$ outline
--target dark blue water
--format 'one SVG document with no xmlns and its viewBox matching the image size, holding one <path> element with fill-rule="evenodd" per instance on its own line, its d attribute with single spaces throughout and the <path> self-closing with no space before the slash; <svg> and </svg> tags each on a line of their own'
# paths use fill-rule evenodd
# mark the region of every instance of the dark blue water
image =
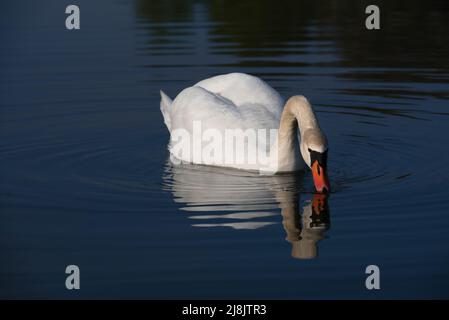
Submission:
<svg viewBox="0 0 449 320">
<path fill-rule="evenodd" d="M 448 5 L 442 1 L 378 2 L 381 9 L 381 31 L 365 30 L 364 1 L 294 1 L 281 4 L 277 1 L 93 1 L 76 1 L 81 10 L 81 30 L 65 30 L 65 2 L 49 1 L 11 1 L 0 4 L 0 298 L 449 298 L 449 86 Z M 310 98 L 330 142 L 329 161 L 330 178 L 334 191 L 327 199 L 315 199 L 310 172 L 269 177 L 231 170 L 192 166 L 174 167 L 168 161 L 168 133 L 159 110 L 159 88 L 173 97 L 184 88 L 210 76 L 231 72 L 247 72 L 263 78 L 285 97 L 300 93 Z M 65 266 L 77 264 L 81 271 L 81 290 L 71 292 L 65 288 Z M 365 267 L 371 264 L 380 266 L 382 289 L 370 291 L 365 288 Z"/>
</svg>

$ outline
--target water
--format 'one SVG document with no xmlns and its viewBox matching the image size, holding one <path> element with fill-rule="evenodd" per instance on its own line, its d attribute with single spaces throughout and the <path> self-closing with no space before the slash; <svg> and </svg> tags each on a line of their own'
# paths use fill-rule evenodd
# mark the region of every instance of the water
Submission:
<svg viewBox="0 0 449 320">
<path fill-rule="evenodd" d="M 448 3 L 441 1 L 378 2 L 381 9 L 381 31 L 367 31 L 364 27 L 364 1 L 295 1 L 281 5 L 274 1 L 241 2 L 203 1 L 76 1 L 81 10 L 81 31 L 66 31 L 64 7 L 58 0 L 41 2 L 21 1 L 2 3 L 0 13 L 1 48 L 0 53 L 0 219 L 0 298 L 449 298 L 449 213 L 448 198 L 449 88 Z M 245 172 L 188 165 L 174 168 L 167 160 L 168 135 L 159 110 L 159 88 L 173 97 L 182 89 L 212 75 L 238 71 L 262 77 L 285 97 L 301 93 L 311 100 L 330 142 L 329 173 L 334 192 L 327 199 L 314 195 L 310 172 L 264 177 Z M 81 269 L 81 291 L 65 290 L 65 266 L 76 263 Z M 365 290 L 365 268 L 372 263 L 381 269 L 381 291 Z"/>
</svg>

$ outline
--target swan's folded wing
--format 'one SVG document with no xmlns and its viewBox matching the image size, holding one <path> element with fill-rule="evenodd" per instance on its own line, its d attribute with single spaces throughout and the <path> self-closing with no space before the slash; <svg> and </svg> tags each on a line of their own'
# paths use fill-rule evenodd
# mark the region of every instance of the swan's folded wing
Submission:
<svg viewBox="0 0 449 320">
<path fill-rule="evenodd" d="M 225 98 L 210 92 L 200 87 L 195 86 L 184 89 L 175 99 L 170 110 L 171 116 L 171 124 L 173 129 L 180 128 L 185 129 L 192 133 L 194 121 L 200 122 L 203 130 L 210 128 L 214 129 L 231 128 L 235 128 L 242 127 L 242 119 L 239 111 L 233 103 Z"/>
<path fill-rule="evenodd" d="M 238 108 L 243 108 L 249 105 L 257 105 L 262 108 L 264 108 L 279 119 L 283 108 L 283 100 L 276 90 L 275 90 L 263 80 L 257 77 L 242 73 L 229 73 L 231 74 L 220 75 L 198 82 L 195 86 L 202 87 L 208 91 L 230 100 Z"/>
</svg>

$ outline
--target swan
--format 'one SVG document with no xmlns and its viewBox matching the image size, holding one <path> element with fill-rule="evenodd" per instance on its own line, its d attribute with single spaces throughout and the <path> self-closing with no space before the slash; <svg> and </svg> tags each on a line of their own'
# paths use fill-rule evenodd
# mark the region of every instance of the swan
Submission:
<svg viewBox="0 0 449 320">
<path fill-rule="evenodd" d="M 289 98 L 285 104 L 280 94 L 260 78 L 242 73 L 231 73 L 216 76 L 203 80 L 181 91 L 173 100 L 160 89 L 161 99 L 160 106 L 164 121 L 170 133 L 170 142 L 168 147 L 171 161 L 175 163 L 187 162 L 197 164 L 230 167 L 245 170 L 258 171 L 262 174 L 271 174 L 301 170 L 307 167 L 311 169 L 315 187 L 318 192 L 331 192 L 327 172 L 327 160 L 328 144 L 327 139 L 320 126 L 310 103 L 304 96 L 296 95 Z"/>
</svg>

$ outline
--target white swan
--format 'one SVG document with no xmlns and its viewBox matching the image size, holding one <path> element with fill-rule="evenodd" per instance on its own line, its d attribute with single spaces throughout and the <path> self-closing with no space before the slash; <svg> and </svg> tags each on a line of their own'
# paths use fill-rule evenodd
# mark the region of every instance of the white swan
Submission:
<svg viewBox="0 0 449 320">
<path fill-rule="evenodd" d="M 331 190 L 327 176 L 327 140 L 320 128 L 310 103 L 304 96 L 292 96 L 285 105 L 280 95 L 264 81 L 256 77 L 241 73 L 233 73 L 217 76 L 201 81 L 193 86 L 185 89 L 172 101 L 162 90 L 160 107 L 166 125 L 170 133 L 170 141 L 169 148 L 172 162 L 182 161 L 199 164 L 231 167 L 246 170 L 255 170 L 265 173 L 289 172 L 304 169 L 304 162 L 312 170 L 315 187 L 319 192 Z M 304 161 L 299 158 L 297 128 L 299 128 L 299 149 Z"/>
</svg>

